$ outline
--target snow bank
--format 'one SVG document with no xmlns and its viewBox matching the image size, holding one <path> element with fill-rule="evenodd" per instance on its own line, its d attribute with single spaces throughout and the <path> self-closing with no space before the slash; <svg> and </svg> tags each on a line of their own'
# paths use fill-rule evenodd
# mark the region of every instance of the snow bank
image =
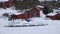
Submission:
<svg viewBox="0 0 60 34">
<path fill-rule="evenodd" d="M 44 20 L 40 20 L 43 22 L 49 24 L 46 26 L 41 26 L 37 27 L 39 26 L 35 27 L 37 26 L 33 27 L 0 27 L 0 33 L 3 34 L 60 34 L 60 21 L 56 21 Z M 37 21 L 38 21 L 38 20 L 37 19 Z M 0 22 L 0 24 L 1 24 L 1 23 Z M 2 25 L 3 25 L 3 24 L 2 23 Z"/>
<path fill-rule="evenodd" d="M 1 8 L 0 11 L 0 16 L 5 13 L 9 13 L 10 15 L 12 14 L 19 15 L 17 14 L 22 14 L 24 12 L 18 12 L 17 10 L 13 10 L 9 8 L 5 9 Z"/>
</svg>

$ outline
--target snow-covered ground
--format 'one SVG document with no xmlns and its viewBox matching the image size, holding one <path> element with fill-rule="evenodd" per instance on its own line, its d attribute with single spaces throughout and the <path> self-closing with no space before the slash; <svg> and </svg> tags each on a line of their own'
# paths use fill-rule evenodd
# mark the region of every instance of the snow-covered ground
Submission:
<svg viewBox="0 0 60 34">
<path fill-rule="evenodd" d="M 13 13 L 17 13 L 16 10 L 12 10 L 8 8 L 9 9 L 0 9 L 0 34 L 60 34 L 60 20 L 53 20 L 47 19 L 49 20 L 46 19 L 44 14 L 41 12 L 40 15 L 42 17 L 36 17 L 29 19 L 32 21 L 28 22 L 24 20 L 13 20 L 15 21 L 13 22 L 17 22 L 15 25 L 18 23 L 19 24 L 17 25 L 27 24 L 25 25 L 33 24 L 37 25 L 38 24 L 47 24 L 49 25 L 42 26 L 38 26 L 26 27 L 3 27 L 5 26 L 13 24 L 14 25 L 13 23 L 10 23 L 14 21 L 8 21 L 7 19 L 9 18 L 2 17 L 2 14 L 8 12 L 6 13 L 11 13 L 9 14 Z"/>
<path fill-rule="evenodd" d="M 28 27 L 5 27 L 1 26 L 5 23 L 3 22 L 2 24 L 0 21 L 0 34 L 60 34 L 60 21 L 55 21 L 47 20 L 43 20 L 43 22 L 49 24 L 45 26 L 40 26 Z"/>
<path fill-rule="evenodd" d="M 7 25 L 11 25 L 12 23 L 11 22 L 13 22 L 13 21 L 9 21 L 7 20 L 8 18 L 2 17 L 2 15 L 3 13 L 9 13 L 9 14 L 13 14 L 14 13 L 14 14 L 21 14 L 15 10 L 12 10 L 13 9 L 7 8 L 7 9 L 2 9 L 2 8 L 0 9 L 0 34 L 60 34 L 60 20 L 50 20 L 50 19 L 46 20 L 45 15 L 44 14 L 42 14 L 42 12 L 40 13 L 40 17 L 38 18 L 38 17 L 31 18 L 31 21 L 30 22 L 28 22 L 24 20 L 15 20 L 15 22 L 18 22 L 15 24 L 16 25 L 17 23 L 20 23 L 20 25 L 25 24 L 28 25 L 28 24 L 34 24 L 37 25 L 37 24 L 49 24 L 45 26 L 32 26 L 32 27 L 3 27 Z M 9 0 L 0 0 L 0 2 L 4 2 Z M 43 2 L 44 0 L 39 0 Z M 51 13 L 49 15 L 51 15 Z M 55 15 L 55 13 L 53 15 Z M 55 9 L 56 12 L 56 9 Z M 60 10 L 57 10 L 60 11 Z M 13 24 L 14 25 L 14 24 Z M 18 24 L 19 25 L 19 24 Z"/>
</svg>

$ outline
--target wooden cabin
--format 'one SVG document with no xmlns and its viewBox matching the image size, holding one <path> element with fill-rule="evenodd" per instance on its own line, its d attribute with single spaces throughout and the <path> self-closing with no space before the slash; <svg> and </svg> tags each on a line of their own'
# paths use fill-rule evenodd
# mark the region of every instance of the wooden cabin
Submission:
<svg viewBox="0 0 60 34">
<path fill-rule="evenodd" d="M 40 5 L 40 3 L 39 0 L 34 0 L 34 1 L 33 0 L 26 0 L 26 3 L 23 2 L 21 2 L 21 0 L 10 0 L 5 2 L 0 2 L 3 3 L 1 5 L 3 4 L 4 7 L 9 8 L 9 7 L 14 6 L 15 3 L 18 3 L 19 5 L 22 5 L 23 10 L 25 9 L 25 10 L 30 8 L 32 8 L 30 12 L 29 11 L 25 11 L 25 13 L 16 15 L 14 14 L 9 16 L 11 16 L 10 19 L 28 19 L 28 18 L 32 18 L 32 17 L 40 17 L 40 10 L 42 9 L 40 7 L 37 7 L 37 5 Z M 33 2 L 32 4 L 36 2 L 36 5 L 32 8 L 32 6 L 29 6 L 28 4 L 26 5 L 26 3 Z M 19 9 L 18 7 L 17 9 Z M 36 1 L 37 1 L 37 2 Z"/>
<path fill-rule="evenodd" d="M 38 6 L 34 7 L 35 8 L 31 9 L 30 13 L 29 11 L 25 11 L 25 13 L 17 15 L 11 15 L 11 19 L 26 19 L 34 17 L 40 17 L 40 10 L 43 8 L 39 7 L 36 7 Z M 24 3 L 23 5 L 23 8 L 26 9 L 28 9 L 29 8 L 27 4 L 27 7 Z M 37 1 L 37 5 L 40 5 L 39 1 Z M 28 0 L 27 2 L 29 2 Z M 21 4 L 20 2 L 19 4 Z M 30 0 L 30 1 L 31 1 L 32 0 Z"/>
<path fill-rule="evenodd" d="M 46 18 L 49 18 L 53 20 L 60 20 L 60 9 L 57 13 L 56 11 L 56 14 L 52 16 L 53 15 L 47 15 Z"/>
<path fill-rule="evenodd" d="M 40 17 L 40 7 L 39 9 L 35 8 L 33 8 L 29 14 L 26 12 L 22 14 L 16 15 L 11 15 L 10 19 L 11 18 L 12 19 L 28 19 L 34 17 Z"/>
</svg>

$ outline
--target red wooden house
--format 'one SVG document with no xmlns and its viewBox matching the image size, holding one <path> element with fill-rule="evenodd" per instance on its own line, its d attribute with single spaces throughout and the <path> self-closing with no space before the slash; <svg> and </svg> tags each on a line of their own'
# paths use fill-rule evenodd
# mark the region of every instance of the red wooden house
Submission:
<svg viewBox="0 0 60 34">
<path fill-rule="evenodd" d="M 40 10 L 36 8 L 33 8 L 31 12 L 30 11 L 29 15 L 26 13 L 21 14 L 17 15 L 11 15 L 11 19 L 26 19 L 34 17 L 40 17 Z"/>
<path fill-rule="evenodd" d="M 60 20 L 60 11 L 58 12 L 56 12 L 56 14 L 52 16 L 47 15 L 49 16 L 47 16 L 45 17 L 50 18 L 53 20 Z"/>
<path fill-rule="evenodd" d="M 40 10 L 43 8 L 39 7 L 34 7 L 29 14 L 29 15 L 25 12 L 26 13 L 15 15 L 11 15 L 11 17 L 9 18 L 14 19 L 26 19 L 34 17 L 40 17 Z M 13 6 L 13 4 L 12 0 L 8 0 L 10 1 L 4 3 L 5 7 L 9 7 Z M 37 0 L 37 5 L 41 5 L 40 4 L 39 0 Z"/>
<path fill-rule="evenodd" d="M 10 15 L 11 17 L 9 18 L 14 19 L 26 19 L 34 17 L 40 17 L 40 10 L 42 10 L 42 8 L 40 7 L 34 7 L 29 14 L 29 15 L 25 12 L 26 13 L 15 15 Z M 4 7 L 8 8 L 14 5 L 14 4 L 13 0 L 9 0 L 9 1 L 4 2 L 3 6 L 4 4 Z M 40 4 L 39 0 L 37 0 L 37 5 L 41 5 Z"/>
</svg>

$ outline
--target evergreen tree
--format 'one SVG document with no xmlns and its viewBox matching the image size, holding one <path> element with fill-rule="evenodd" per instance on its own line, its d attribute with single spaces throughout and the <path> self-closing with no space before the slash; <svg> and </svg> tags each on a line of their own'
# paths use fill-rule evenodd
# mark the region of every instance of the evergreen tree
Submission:
<svg viewBox="0 0 60 34">
<path fill-rule="evenodd" d="M 36 6 L 37 2 L 37 0 L 24 0 L 20 1 L 22 0 L 17 1 L 19 0 L 14 0 L 14 4 L 16 8 L 22 10 L 31 8 Z"/>
<path fill-rule="evenodd" d="M 49 7 L 46 5 L 44 5 L 43 12 L 46 16 L 49 12 Z"/>
<path fill-rule="evenodd" d="M 48 13 L 52 13 L 53 11 L 54 10 L 46 5 L 44 5 L 43 12 L 46 16 Z"/>
</svg>

